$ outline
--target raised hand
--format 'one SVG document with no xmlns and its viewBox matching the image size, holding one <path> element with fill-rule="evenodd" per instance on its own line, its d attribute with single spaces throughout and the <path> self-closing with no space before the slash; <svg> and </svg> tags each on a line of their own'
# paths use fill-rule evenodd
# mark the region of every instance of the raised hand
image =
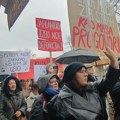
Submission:
<svg viewBox="0 0 120 120">
<path fill-rule="evenodd" d="M 113 68 L 118 69 L 119 69 L 118 59 L 113 51 L 108 47 L 106 47 L 106 51 L 104 51 L 105 55 L 109 58 L 110 62 L 110 64 Z"/>
</svg>

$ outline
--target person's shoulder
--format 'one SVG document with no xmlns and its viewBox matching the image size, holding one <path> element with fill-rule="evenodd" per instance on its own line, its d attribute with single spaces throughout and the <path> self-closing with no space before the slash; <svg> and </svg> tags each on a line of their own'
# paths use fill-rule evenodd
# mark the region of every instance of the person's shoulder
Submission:
<svg viewBox="0 0 120 120">
<path fill-rule="evenodd" d="M 60 98 L 59 99 L 58 95 L 56 95 L 47 103 L 47 107 L 46 107 L 48 110 L 56 108 L 56 105 L 57 107 L 59 103 L 61 103 Z M 60 102 L 58 102 L 59 100 Z"/>
<path fill-rule="evenodd" d="M 37 100 L 42 100 L 42 96 L 44 95 L 41 94 L 36 97 L 34 98 Z"/>
<path fill-rule="evenodd" d="M 58 93 L 60 94 L 55 95 L 50 101 L 49 103 L 54 104 L 55 103 L 59 103 L 65 100 L 65 99 L 73 96 L 72 92 L 69 91 L 65 85 L 60 92 Z"/>
<path fill-rule="evenodd" d="M 44 104 L 43 103 L 42 95 L 41 94 L 35 98 L 33 104 L 33 106 L 36 106 Z"/>
<path fill-rule="evenodd" d="M 24 96 L 22 92 L 23 91 L 19 91 L 14 94 L 17 96 Z"/>
</svg>

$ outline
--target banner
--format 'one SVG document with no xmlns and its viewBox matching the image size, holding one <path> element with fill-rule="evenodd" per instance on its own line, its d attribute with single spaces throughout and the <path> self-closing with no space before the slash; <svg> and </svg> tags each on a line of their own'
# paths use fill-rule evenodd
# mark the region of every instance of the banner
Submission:
<svg viewBox="0 0 120 120">
<path fill-rule="evenodd" d="M 62 51 L 63 49 L 62 34 L 61 29 L 61 25 L 60 21 L 50 20 L 40 18 L 36 18 L 36 23 L 38 38 L 38 48 L 39 50 L 48 51 Z"/>
<path fill-rule="evenodd" d="M 50 58 L 38 58 L 36 59 L 31 59 L 30 62 L 30 68 L 29 72 L 23 72 L 19 73 L 15 74 L 17 73 L 14 74 L 12 74 L 20 79 L 34 79 L 34 66 L 39 65 L 37 66 L 41 65 L 45 65 L 46 66 L 49 62 L 50 64 Z M 52 58 L 53 62 L 56 58 Z M 36 78 L 35 79 L 36 81 Z"/>
<path fill-rule="evenodd" d="M 0 74 L 8 74 L 22 72 L 27 72 L 29 71 L 30 63 L 30 52 L 26 51 L 0 51 Z"/>
<path fill-rule="evenodd" d="M 90 49 L 101 50 L 105 50 L 105 46 L 109 46 L 115 53 L 120 53 L 120 38 L 119 33 L 118 26 L 115 15 L 113 7 L 107 2 L 104 0 L 67 0 L 68 6 L 68 12 L 69 16 L 70 28 L 71 34 L 72 46 L 77 49 L 77 48 Z"/>
</svg>

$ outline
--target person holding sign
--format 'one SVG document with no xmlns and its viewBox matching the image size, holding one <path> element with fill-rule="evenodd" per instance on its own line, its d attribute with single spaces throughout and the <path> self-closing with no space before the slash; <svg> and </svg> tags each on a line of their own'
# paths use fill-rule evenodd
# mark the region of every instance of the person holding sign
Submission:
<svg viewBox="0 0 120 120">
<path fill-rule="evenodd" d="M 64 85 L 62 88 L 62 89 L 58 95 L 57 95 L 52 99 L 50 101 L 47 105 L 47 109 L 50 119 L 55 120 L 106 120 L 104 114 L 103 106 L 101 101 L 101 97 L 105 95 L 115 84 L 119 78 L 120 74 L 120 71 L 118 63 L 113 51 L 106 47 L 105 55 L 109 58 L 110 62 L 109 70 L 108 71 L 106 75 L 106 78 L 99 83 L 97 85 L 96 82 L 88 83 L 88 73 L 86 72 L 86 68 L 84 64 L 80 62 L 74 62 L 70 64 L 65 68 L 64 73 L 63 79 Z"/>
</svg>

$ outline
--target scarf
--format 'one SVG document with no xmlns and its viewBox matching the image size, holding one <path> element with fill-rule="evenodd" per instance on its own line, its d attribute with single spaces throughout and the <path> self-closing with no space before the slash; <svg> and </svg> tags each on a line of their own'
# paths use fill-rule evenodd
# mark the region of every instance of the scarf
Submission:
<svg viewBox="0 0 120 120">
<path fill-rule="evenodd" d="M 60 92 L 61 88 L 58 88 L 58 90 L 54 90 L 52 87 L 48 86 L 49 87 L 45 88 L 44 92 L 45 90 L 45 93 L 49 94 L 47 95 L 52 95 L 52 96 L 56 95 Z"/>
<path fill-rule="evenodd" d="M 49 86 L 46 88 L 45 89 L 43 92 L 43 107 L 44 111 L 46 111 L 46 107 L 47 103 L 48 102 L 52 99 L 51 98 L 58 94 L 60 92 L 61 88 L 58 88 L 58 90 L 55 90 L 51 87 Z"/>
</svg>

